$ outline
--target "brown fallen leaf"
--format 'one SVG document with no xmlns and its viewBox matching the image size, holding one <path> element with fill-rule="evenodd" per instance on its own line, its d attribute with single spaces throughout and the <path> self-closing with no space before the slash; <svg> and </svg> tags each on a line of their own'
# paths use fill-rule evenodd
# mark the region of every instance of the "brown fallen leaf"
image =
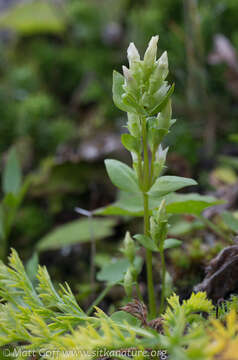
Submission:
<svg viewBox="0 0 238 360">
<path fill-rule="evenodd" d="M 201 283 L 194 287 L 194 292 L 202 291 L 206 291 L 208 297 L 215 302 L 222 298 L 224 298 L 230 293 L 238 290 L 238 245 L 234 245 L 225 248 L 212 260 L 206 269 L 206 276 Z"/>
</svg>

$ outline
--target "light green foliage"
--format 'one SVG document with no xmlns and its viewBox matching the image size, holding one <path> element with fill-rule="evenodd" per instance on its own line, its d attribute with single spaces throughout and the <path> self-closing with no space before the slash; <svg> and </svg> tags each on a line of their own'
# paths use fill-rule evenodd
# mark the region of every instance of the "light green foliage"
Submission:
<svg viewBox="0 0 238 360">
<path fill-rule="evenodd" d="M 76 324 L 78 324 L 85 315 L 78 305 L 68 285 L 60 286 L 60 290 L 56 291 L 51 281 L 48 273 L 45 267 L 39 267 L 37 278 L 38 278 L 38 284 L 37 289 L 34 288 L 26 273 L 17 253 L 13 250 L 9 260 L 10 268 L 2 263 L 0 265 L 0 295 L 7 303 L 1 305 L 1 314 L 0 345 L 8 344 L 17 341 L 26 341 L 38 346 L 49 345 L 51 340 L 60 332 L 68 331 Z"/>
<path fill-rule="evenodd" d="M 14 344 L 15 350 L 32 349 L 36 351 L 44 349 L 58 351 L 57 358 L 62 360 L 67 358 L 74 359 L 86 359 L 83 351 L 88 351 L 87 359 L 100 358 L 100 351 L 131 349 L 149 351 L 154 350 L 162 350 L 169 351 L 170 359 L 175 360 L 179 359 L 188 360 L 208 360 L 206 353 L 206 342 L 204 338 L 204 321 L 198 326 L 198 317 L 200 323 L 201 317 L 194 314 L 201 311 L 209 313 L 213 311 L 213 306 L 204 293 L 192 294 L 191 298 L 185 301 L 180 305 L 178 297 L 174 295 L 168 299 L 169 306 L 164 315 L 164 335 L 160 334 L 148 327 L 142 328 L 136 318 L 123 312 L 117 312 L 110 317 L 97 308 L 94 318 L 87 316 L 77 303 L 68 285 L 61 286 L 56 290 L 45 267 L 38 267 L 38 285 L 34 288 L 26 273 L 17 253 L 13 250 L 9 259 L 9 268 L 1 262 L 0 267 L 0 294 L 6 303 L 0 305 L 0 346 Z M 24 341 L 24 345 L 17 346 L 18 341 Z M 51 352 L 49 359 L 55 358 Z M 113 357 L 120 358 L 118 353 Z M 143 357 L 148 359 L 148 353 Z M 78 350 L 78 353 L 72 352 Z"/>
<path fill-rule="evenodd" d="M 1 16 L 0 21 L 0 27 L 14 30 L 22 34 L 46 33 L 50 33 L 55 34 L 60 33 L 65 29 L 65 24 L 63 18 L 55 10 L 54 5 L 49 3 L 47 0 L 40 0 L 42 1 L 33 0 L 16 6 L 11 9 L 5 14 Z"/>
</svg>

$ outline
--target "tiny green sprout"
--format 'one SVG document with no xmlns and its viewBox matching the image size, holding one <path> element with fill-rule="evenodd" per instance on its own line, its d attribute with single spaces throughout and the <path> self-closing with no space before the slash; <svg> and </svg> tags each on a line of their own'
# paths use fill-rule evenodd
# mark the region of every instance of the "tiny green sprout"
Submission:
<svg viewBox="0 0 238 360">
<path fill-rule="evenodd" d="M 136 250 L 135 243 L 131 236 L 129 232 L 126 232 L 126 235 L 124 241 L 124 246 L 123 251 L 125 255 L 128 259 L 131 264 L 133 264 L 135 258 L 135 254 Z"/>
<path fill-rule="evenodd" d="M 163 150 L 162 146 L 160 144 L 159 147 L 156 153 L 155 157 L 154 174 L 154 179 L 152 179 L 152 182 L 154 182 L 153 180 L 158 178 L 162 173 L 165 168 L 166 159 L 168 150 L 169 149 L 168 147 Z"/>
<path fill-rule="evenodd" d="M 133 275 L 130 268 L 129 267 L 125 275 L 124 280 L 124 285 L 123 283 L 125 291 L 128 297 L 132 297 L 132 295 L 134 280 Z"/>
</svg>

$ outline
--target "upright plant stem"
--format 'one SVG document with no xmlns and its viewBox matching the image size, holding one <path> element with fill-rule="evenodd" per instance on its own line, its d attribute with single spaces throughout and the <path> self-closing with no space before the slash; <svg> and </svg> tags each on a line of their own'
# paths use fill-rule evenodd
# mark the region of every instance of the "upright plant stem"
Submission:
<svg viewBox="0 0 238 360">
<path fill-rule="evenodd" d="M 95 306 L 97 306 L 104 298 L 113 286 L 113 284 L 108 284 L 102 291 L 99 295 L 95 300 L 88 310 L 86 312 L 87 315 L 90 315 L 93 311 Z"/>
<path fill-rule="evenodd" d="M 149 307 L 150 317 L 153 318 L 156 316 L 156 306 L 154 288 L 153 278 L 152 265 L 152 252 L 148 249 L 146 249 L 146 260 L 147 280 L 148 293 L 149 303 Z M 143 195 L 144 203 L 144 233 L 147 237 L 148 236 L 150 235 L 149 228 L 149 217 L 148 198 L 148 194 L 144 193 Z"/>
<path fill-rule="evenodd" d="M 144 215 L 144 233 L 146 236 L 150 236 L 149 211 L 149 204 L 147 190 L 148 192 L 150 177 L 150 171 L 148 151 L 147 143 L 146 122 L 146 118 L 142 118 L 142 131 L 143 151 L 144 155 L 143 178 L 143 193 Z M 156 316 L 156 303 L 155 298 L 153 278 L 152 265 L 152 252 L 148 249 L 146 249 L 146 258 L 147 280 L 148 293 L 149 303 L 149 307 L 150 317 L 153 318 Z"/>
<path fill-rule="evenodd" d="M 165 261 L 164 250 L 162 246 L 162 249 L 160 251 L 161 260 L 162 272 L 162 283 L 161 296 L 160 309 L 160 313 L 161 315 L 164 311 L 165 295 L 165 280 L 166 270 Z"/>
</svg>

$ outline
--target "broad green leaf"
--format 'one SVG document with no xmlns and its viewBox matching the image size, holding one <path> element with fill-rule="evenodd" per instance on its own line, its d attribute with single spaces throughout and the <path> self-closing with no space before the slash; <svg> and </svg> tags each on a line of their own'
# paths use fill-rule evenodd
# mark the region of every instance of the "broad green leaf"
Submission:
<svg viewBox="0 0 238 360">
<path fill-rule="evenodd" d="M 208 196 L 204 196 L 196 194 L 179 194 L 173 193 L 166 195 L 163 197 L 166 201 L 166 208 L 169 213 L 174 214 L 189 214 L 198 215 L 204 210 L 209 207 L 214 205 L 223 203 L 224 202 L 216 199 L 216 198 Z M 107 215 L 130 216 L 136 216 L 143 217 L 143 201 L 142 197 L 140 193 L 132 194 L 120 192 L 118 201 L 114 203 L 103 208 L 98 209 L 93 212 L 97 215 Z M 158 208 L 162 200 L 162 198 L 154 198 L 150 196 L 149 199 L 149 208 L 151 212 L 154 208 Z"/>
<path fill-rule="evenodd" d="M 125 274 L 127 270 L 130 265 L 128 259 L 117 259 L 106 265 L 97 273 L 97 280 L 102 281 L 104 281 L 108 283 L 117 283 L 123 280 Z"/>
<path fill-rule="evenodd" d="M 20 191 L 22 180 L 22 173 L 21 169 L 16 150 L 14 147 L 10 152 L 9 151 L 8 157 L 3 173 L 2 183 L 3 191 L 5 194 L 9 193 L 16 194 Z"/>
<path fill-rule="evenodd" d="M 124 82 L 124 78 L 121 74 L 114 70 L 113 73 L 113 85 L 112 89 L 113 95 L 113 100 L 116 106 L 121 110 L 127 112 L 135 112 L 134 108 L 131 106 L 127 105 L 123 102 L 122 95 L 125 93 L 123 87 Z"/>
<path fill-rule="evenodd" d="M 45 0 L 37 0 L 21 3 L 9 8 L 0 18 L 0 28 L 9 28 L 22 34 L 49 33 L 56 34 L 62 32 L 65 28 L 65 24 L 63 20 L 62 14 L 60 15 L 54 5 Z"/>
<path fill-rule="evenodd" d="M 124 311 L 116 311 L 111 315 L 111 319 L 115 322 L 121 324 L 123 324 L 125 321 L 132 326 L 140 326 L 141 322 L 140 320 L 133 316 L 131 314 Z"/>
<path fill-rule="evenodd" d="M 106 159 L 105 162 L 106 169 L 109 176 L 113 184 L 122 190 L 133 193 L 138 192 L 140 191 L 137 182 L 136 175 L 133 169 L 130 168 L 130 167 L 123 163 L 117 160 L 111 159 Z"/>
<path fill-rule="evenodd" d="M 141 150 L 141 142 L 135 137 L 130 134 L 122 134 L 121 139 L 121 141 L 124 146 L 128 151 L 133 152 L 139 153 Z"/>
<path fill-rule="evenodd" d="M 156 115 L 157 114 L 163 110 L 163 109 L 166 105 L 171 95 L 173 94 L 174 90 L 175 84 L 171 84 L 173 85 L 171 86 L 163 100 L 156 106 L 155 106 L 150 113 L 150 116 Z"/>
<path fill-rule="evenodd" d="M 138 234 L 133 237 L 141 244 L 141 245 L 150 250 L 155 252 L 159 252 L 159 249 L 154 242 L 149 236 L 147 236 L 140 234 Z M 164 242 L 164 250 L 180 246 L 182 242 L 180 240 L 169 238 L 171 239 L 166 239 Z"/>
<path fill-rule="evenodd" d="M 194 180 L 189 178 L 178 177 L 176 176 L 163 176 L 158 178 L 150 190 L 149 193 L 152 197 L 161 197 L 167 194 L 178 190 L 188 186 L 196 185 L 198 183 Z"/>
<path fill-rule="evenodd" d="M 231 213 L 227 211 L 222 214 L 222 218 L 224 222 L 230 229 L 236 233 L 238 233 L 238 219 Z"/>
<path fill-rule="evenodd" d="M 169 213 L 178 214 L 185 214 L 200 215 L 202 211 L 211 206 L 224 203 L 224 202 L 216 199 L 216 198 L 209 196 L 205 196 L 194 193 L 190 194 L 173 194 L 167 195 L 166 200 L 166 208 Z"/>
<path fill-rule="evenodd" d="M 151 237 L 142 234 L 138 234 L 133 237 L 145 248 L 155 252 L 158 252 L 159 250 L 158 248 Z"/>
<path fill-rule="evenodd" d="M 95 210 L 95 214 L 98 215 L 105 215 L 138 216 L 143 216 L 143 201 L 142 194 L 140 193 L 135 193 L 133 194 L 126 192 L 121 191 L 119 194 L 119 199 L 114 203 L 103 208 L 102 208 Z M 150 210 L 151 210 L 159 206 L 162 199 L 158 199 L 150 198 L 149 196 L 149 206 Z"/>
<path fill-rule="evenodd" d="M 28 261 L 26 265 L 26 272 L 28 276 L 33 283 L 35 283 L 37 278 L 36 276 L 38 271 L 39 261 L 39 257 L 37 252 L 34 252 L 32 256 Z"/>
<path fill-rule="evenodd" d="M 169 238 L 168 240 L 167 238 L 164 242 L 164 248 L 165 250 L 168 249 L 177 247 L 181 245 L 182 243 L 183 242 L 177 239 Z"/>
<path fill-rule="evenodd" d="M 127 259 L 123 259 L 119 258 L 121 259 L 115 259 L 110 263 L 105 265 L 97 274 L 97 280 L 106 282 L 110 284 L 115 284 L 120 282 L 124 280 L 124 276 L 130 265 L 129 260 Z M 140 273 L 142 266 L 142 261 L 141 257 L 136 256 L 134 263 L 135 268 L 136 268 L 138 273 Z"/>
<path fill-rule="evenodd" d="M 81 219 L 73 221 L 64 225 L 58 227 L 40 240 L 36 248 L 41 251 L 45 250 L 54 249 L 58 249 L 66 246 L 70 246 L 79 243 L 91 242 L 92 238 L 92 229 L 94 229 L 93 234 L 95 240 L 101 239 L 111 235 L 113 232 L 113 227 L 115 224 L 115 220 L 109 219 L 94 219 L 90 220 L 86 218 Z"/>
</svg>

